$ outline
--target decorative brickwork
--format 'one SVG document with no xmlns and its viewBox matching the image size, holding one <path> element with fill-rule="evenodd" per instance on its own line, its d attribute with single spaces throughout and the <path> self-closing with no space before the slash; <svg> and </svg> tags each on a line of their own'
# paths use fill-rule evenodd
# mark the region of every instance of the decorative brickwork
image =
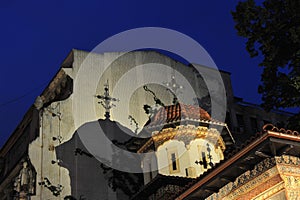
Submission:
<svg viewBox="0 0 300 200">
<path fill-rule="evenodd" d="M 233 182 L 231 182 L 222 188 L 221 188 L 219 192 L 214 194 L 206 199 L 212 200 L 219 199 L 227 199 L 229 200 L 242 198 L 244 194 L 246 199 L 247 199 L 245 194 L 256 196 L 259 192 L 262 187 L 264 191 L 265 190 L 273 186 L 278 183 L 282 180 L 278 174 L 278 170 L 275 166 L 276 163 L 274 158 L 268 158 L 263 161 L 255 166 L 253 170 L 248 171 L 241 175 Z M 266 182 L 268 179 L 268 187 L 266 184 L 263 188 L 262 184 Z"/>
<path fill-rule="evenodd" d="M 257 196 L 255 196 L 255 200 L 264 200 L 275 196 L 279 193 L 283 192 L 284 197 L 279 200 L 284 200 L 285 198 L 284 184 L 285 183 L 281 182 L 268 189 L 264 191 Z"/>
<path fill-rule="evenodd" d="M 286 194 L 288 198 L 288 199 L 293 200 L 300 199 L 300 158 L 286 155 L 284 155 L 280 157 L 276 157 L 277 167 L 279 172 L 281 176 L 284 181 L 284 183 L 286 190 Z"/>
<path fill-rule="evenodd" d="M 180 141 L 184 141 L 185 145 L 189 145 L 191 141 L 192 141 L 198 138 L 204 139 L 212 143 L 213 144 L 219 145 L 224 152 L 225 148 L 225 145 L 223 140 L 220 134 L 217 130 L 212 128 L 208 129 L 205 127 L 201 127 L 203 126 L 196 127 L 192 125 L 184 126 L 182 125 L 175 128 L 168 128 L 156 133 L 154 133 L 153 137 L 152 137 L 155 143 L 156 148 L 157 148 L 165 142 L 174 139 Z"/>
<path fill-rule="evenodd" d="M 259 195 L 262 197 L 261 199 L 264 199 L 269 197 L 281 190 L 284 186 L 281 176 L 278 174 L 271 178 L 264 181 L 259 185 L 242 195 L 241 195 L 235 199 L 240 200 L 246 200 L 251 199 Z M 265 194 L 265 191 L 269 191 L 267 192 Z M 260 194 L 264 193 L 261 196 Z"/>
<path fill-rule="evenodd" d="M 151 196 L 149 199 L 154 199 L 152 200 L 161 199 L 171 199 L 171 197 L 175 192 L 179 190 L 180 186 L 174 185 L 167 185 L 165 186 L 164 186 L 160 188 L 153 194 Z"/>
<path fill-rule="evenodd" d="M 268 158 L 256 165 L 254 169 L 246 172 L 240 176 L 233 182 L 231 182 L 219 190 L 219 192 L 214 194 L 206 199 L 213 200 L 217 199 L 230 200 L 245 200 L 254 198 L 257 200 L 261 200 L 266 199 L 279 192 L 285 190 L 285 194 L 288 200 L 295 200 L 300 199 L 300 158 L 295 157 L 286 155 L 281 156 L 273 158 Z"/>
<path fill-rule="evenodd" d="M 215 145 L 216 150 L 219 146 L 224 152 L 225 150 L 225 143 L 223 139 L 217 129 L 204 127 L 205 126 L 199 126 L 197 127 L 193 125 L 181 125 L 174 128 L 166 128 L 160 131 L 158 131 L 154 132 L 152 138 L 147 141 L 144 145 L 138 152 L 145 152 L 154 144 L 156 149 L 163 144 L 168 141 L 173 140 L 183 141 L 187 147 L 190 143 L 190 142 L 196 139 L 204 139 Z"/>
<path fill-rule="evenodd" d="M 250 180 L 244 184 L 240 184 L 240 186 L 234 190 L 224 197 L 224 199 L 233 200 L 235 199 L 240 200 L 245 200 L 250 198 L 246 196 L 250 196 L 252 197 L 256 196 L 262 192 L 272 187 L 278 183 L 282 182 L 282 180 L 278 173 L 278 171 L 276 167 L 274 167 L 270 169 L 259 175 L 251 180 Z"/>
</svg>

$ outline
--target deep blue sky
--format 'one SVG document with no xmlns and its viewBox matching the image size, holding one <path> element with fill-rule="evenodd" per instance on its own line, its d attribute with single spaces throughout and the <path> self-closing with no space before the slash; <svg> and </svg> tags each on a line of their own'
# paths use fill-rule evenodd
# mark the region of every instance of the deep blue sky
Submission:
<svg viewBox="0 0 300 200">
<path fill-rule="evenodd" d="M 27 1 L 5 0 L 0 2 L 0 22 L 1 26 L 0 37 L 1 44 L 0 53 L 1 62 L 0 85 L 0 147 L 4 143 L 20 121 L 27 110 L 58 70 L 61 63 L 72 48 L 91 50 L 98 44 L 107 38 L 122 31 L 133 28 L 150 26 L 170 28 L 188 35 L 200 43 L 212 57 L 219 68 L 232 73 L 232 82 L 235 95 L 243 98 L 247 101 L 254 103 L 260 103 L 260 97 L 257 93 L 261 70 L 258 66 L 259 59 L 251 59 L 245 49 L 245 40 L 237 35 L 230 12 L 235 9 L 238 0 L 182 1 L 173 0 L 169 1 L 156 0 L 146 1 L 120 1 L 111 0 L 107 1 L 93 0 L 84 1 L 75 0 Z"/>
</svg>

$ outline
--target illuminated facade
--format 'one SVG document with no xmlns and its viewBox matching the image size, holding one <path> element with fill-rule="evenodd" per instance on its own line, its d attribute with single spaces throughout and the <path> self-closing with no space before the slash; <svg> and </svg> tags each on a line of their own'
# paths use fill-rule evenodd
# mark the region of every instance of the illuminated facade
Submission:
<svg viewBox="0 0 300 200">
<path fill-rule="evenodd" d="M 254 195 L 253 199 L 280 198 L 284 194 L 287 199 L 296 199 L 299 190 L 298 177 L 299 136 L 298 132 L 270 129 L 260 130 L 263 124 L 269 122 L 275 124 L 283 122 L 289 117 L 289 113 L 277 112 L 267 113 L 257 106 L 244 102 L 233 94 L 229 73 L 220 71 L 227 95 L 226 123 L 211 118 L 208 108 L 201 104 L 195 105 L 193 100 L 204 100 L 208 95 L 206 84 L 201 76 L 195 72 L 192 65 L 185 65 L 165 55 L 152 51 L 136 51 L 123 55 L 119 53 L 108 53 L 96 54 L 73 49 L 55 76 L 25 115 L 23 119 L 0 151 L 0 200 L 81 199 L 194 199 L 243 199 L 245 195 Z M 139 177 L 121 174 L 102 166 L 81 142 L 78 134 L 81 126 L 101 124 L 113 135 L 110 139 L 122 141 L 129 151 L 142 153 L 155 152 L 154 157 L 145 156 L 141 166 L 144 171 L 142 176 L 144 185 L 139 188 L 131 188 L 130 192 L 126 193 L 124 178 L 114 187 L 112 176 L 129 177 L 132 185 L 139 182 Z M 175 101 L 173 92 L 167 92 L 165 83 L 173 80 L 172 72 L 175 78 L 182 74 L 195 90 L 195 99 L 185 94 Z M 120 100 L 107 116 L 107 107 L 99 105 L 105 84 L 112 88 L 111 95 Z M 126 84 L 118 84 L 126 73 L 134 73 L 128 84 L 145 80 L 150 82 L 133 90 Z M 151 82 L 155 77 L 150 73 L 162 65 L 170 66 L 165 71 L 161 71 L 158 76 L 159 84 Z M 150 137 L 134 139 L 120 136 L 121 129 L 134 134 L 147 135 Z M 219 71 L 202 66 L 204 75 L 219 73 Z M 149 105 L 152 113 L 145 114 L 144 105 Z M 137 65 L 146 66 L 143 70 L 133 70 Z M 118 92 L 114 93 L 119 85 L 123 86 Z M 262 180 L 272 181 L 266 186 L 260 187 L 268 182 Z M 109 68 L 103 68 L 109 62 Z"/>
</svg>

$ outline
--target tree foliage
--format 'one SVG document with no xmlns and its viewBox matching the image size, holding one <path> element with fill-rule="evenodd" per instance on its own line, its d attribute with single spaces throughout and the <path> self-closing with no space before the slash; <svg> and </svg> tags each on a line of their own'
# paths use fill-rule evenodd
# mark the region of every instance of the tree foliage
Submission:
<svg viewBox="0 0 300 200">
<path fill-rule="evenodd" d="M 247 0 L 243 2 L 239 2 L 232 14 L 235 23 L 235 27 L 239 35 L 247 39 L 246 44 L 246 48 L 251 57 L 261 56 L 264 58 L 260 64 L 263 68 L 263 72 L 261 76 L 261 84 L 257 91 L 262 94 L 263 106 L 268 112 L 274 108 L 300 108 L 300 0 L 266 0 L 260 5 L 253 0 Z M 292 117 L 289 124 L 292 129 L 300 130 L 300 112 L 296 116 Z"/>
</svg>

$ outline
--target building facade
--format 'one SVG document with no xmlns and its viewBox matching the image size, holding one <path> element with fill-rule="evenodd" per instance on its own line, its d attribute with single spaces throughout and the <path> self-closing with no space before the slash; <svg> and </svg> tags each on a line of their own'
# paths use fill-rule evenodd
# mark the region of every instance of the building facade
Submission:
<svg viewBox="0 0 300 200">
<path fill-rule="evenodd" d="M 201 177 L 206 176 L 219 165 L 235 157 L 229 157 L 237 146 L 244 144 L 258 132 L 263 132 L 260 128 L 265 124 L 283 124 L 291 114 L 277 111 L 266 113 L 259 106 L 244 102 L 234 96 L 229 73 L 202 66 L 201 76 L 194 68 L 195 64 L 186 65 L 155 51 L 137 51 L 126 53 L 91 53 L 73 49 L 62 64 L 58 72 L 25 115 L 23 119 L 0 151 L 0 200 L 25 199 L 125 199 L 136 198 L 143 199 L 173 199 L 175 194 L 181 199 L 195 197 L 198 190 L 208 198 L 215 199 L 217 195 L 230 198 L 231 191 L 224 189 L 232 186 L 230 181 L 223 181 L 221 185 L 208 187 L 204 193 L 200 187 L 194 186 Z M 127 148 L 133 152 L 157 151 L 156 158 L 145 158 L 140 164 L 144 186 L 140 186 L 140 177 L 122 173 L 109 169 L 110 161 L 101 163 L 84 141 L 87 135 L 83 129 L 99 126 L 108 133 L 108 138 L 121 148 Z M 210 96 L 208 88 L 209 84 L 224 85 L 226 93 L 225 112 L 219 114 L 227 117 L 225 122 L 210 117 L 211 105 L 209 101 Z M 269 146 L 276 149 L 276 153 L 265 157 L 271 161 L 273 166 L 281 166 L 279 159 L 297 160 L 296 154 L 285 155 L 281 145 L 273 147 L 271 143 Z M 188 85 L 193 89 L 194 95 L 185 92 L 189 89 L 180 87 L 184 80 L 188 80 Z M 209 77 L 220 73 L 222 80 L 217 83 L 215 79 L 204 80 L 203 76 Z M 237 179 L 248 171 L 241 170 L 227 179 Z M 181 92 L 168 90 L 169 83 L 175 84 Z M 264 156 L 260 156 L 251 172 L 264 161 Z M 130 137 L 147 134 L 146 139 L 135 140 Z M 298 145 L 298 139 L 291 139 L 293 147 Z M 169 197 L 159 196 L 159 194 L 166 194 L 166 190 L 170 193 Z M 279 170 L 273 174 L 285 174 Z M 291 180 L 282 176 L 282 181 Z M 128 184 L 131 188 L 121 187 Z M 177 139 L 174 134 L 180 134 Z M 110 90 L 106 95 L 105 89 Z M 119 180 L 126 180 L 130 182 L 123 182 Z M 277 151 L 283 152 L 277 155 Z M 277 182 L 283 184 L 287 182 Z"/>
</svg>

